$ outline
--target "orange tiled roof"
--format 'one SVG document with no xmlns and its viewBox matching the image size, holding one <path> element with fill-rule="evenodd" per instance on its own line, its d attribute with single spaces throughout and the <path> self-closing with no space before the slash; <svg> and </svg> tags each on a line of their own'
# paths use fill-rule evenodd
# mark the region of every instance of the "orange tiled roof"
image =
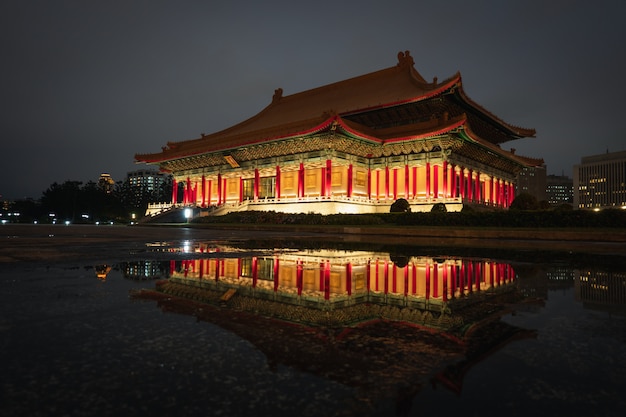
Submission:
<svg viewBox="0 0 626 417">
<path fill-rule="evenodd" d="M 151 163 L 260 143 L 309 133 L 323 129 L 335 114 L 342 116 L 424 100 L 443 93 L 456 86 L 462 100 L 499 124 L 521 136 L 534 136 L 534 130 L 522 130 L 506 124 L 469 99 L 462 91 L 461 78 L 459 73 L 440 83 L 435 80 L 431 83 L 427 82 L 414 68 L 413 60 L 408 51 L 398 53 L 398 62 L 395 66 L 302 92 L 286 96 L 282 96 L 282 89 L 277 89 L 271 103 L 256 115 L 231 127 L 197 139 L 177 142 L 169 142 L 160 153 L 134 155 L 137 161 Z"/>
</svg>

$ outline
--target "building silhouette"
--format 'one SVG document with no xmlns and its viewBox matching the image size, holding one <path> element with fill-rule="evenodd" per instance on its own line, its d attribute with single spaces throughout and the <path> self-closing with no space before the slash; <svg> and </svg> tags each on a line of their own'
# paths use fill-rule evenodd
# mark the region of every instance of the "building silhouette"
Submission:
<svg viewBox="0 0 626 417">
<path fill-rule="evenodd" d="M 574 166 L 573 174 L 574 194 L 574 207 L 582 209 L 597 209 L 609 207 L 626 207 L 626 151 L 608 152 L 604 154 L 582 157 L 580 164 Z"/>
<path fill-rule="evenodd" d="M 516 196 L 522 193 L 526 193 L 535 197 L 539 201 L 543 201 L 547 200 L 546 187 L 546 167 L 545 165 L 537 167 L 524 167 L 519 173 L 517 177 L 516 190 Z"/>
<path fill-rule="evenodd" d="M 546 189 L 547 200 L 549 205 L 556 206 L 564 204 L 573 205 L 573 179 L 564 175 L 548 175 L 546 179 L 547 184 Z"/>
</svg>

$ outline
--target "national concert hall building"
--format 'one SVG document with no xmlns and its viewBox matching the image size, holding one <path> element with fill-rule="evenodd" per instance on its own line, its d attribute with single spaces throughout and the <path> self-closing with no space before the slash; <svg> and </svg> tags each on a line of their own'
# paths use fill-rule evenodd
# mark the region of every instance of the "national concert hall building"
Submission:
<svg viewBox="0 0 626 417">
<path fill-rule="evenodd" d="M 150 205 L 148 212 L 183 206 L 199 208 L 202 214 L 224 214 L 232 211 L 263 210 L 292 213 L 363 213 L 388 212 L 392 203 L 401 197 L 409 201 L 412 211 L 430 211 L 435 203 L 444 203 L 448 211 L 459 211 L 465 203 L 507 208 L 513 200 L 516 174 L 525 167 L 541 166 L 543 160 L 516 155 L 514 149 L 504 150 L 500 145 L 506 142 L 535 135 L 535 130 L 514 126 L 502 120 L 470 99 L 464 92 L 460 72 L 443 81 L 427 81 L 415 70 L 413 57 L 407 51 L 398 53 L 398 63 L 392 67 L 291 95 L 283 95 L 282 89 L 277 89 L 269 105 L 253 117 L 226 129 L 196 139 L 167 143 L 159 153 L 134 155 L 137 162 L 154 165 L 173 176 L 172 202 Z"/>
</svg>

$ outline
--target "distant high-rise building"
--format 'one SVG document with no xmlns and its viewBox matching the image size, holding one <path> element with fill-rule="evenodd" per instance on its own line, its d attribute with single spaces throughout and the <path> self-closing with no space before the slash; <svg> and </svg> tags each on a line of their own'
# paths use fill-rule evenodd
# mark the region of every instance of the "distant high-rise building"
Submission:
<svg viewBox="0 0 626 417">
<path fill-rule="evenodd" d="M 133 171 L 127 173 L 127 179 L 130 191 L 139 200 L 140 200 L 147 196 L 150 197 L 155 196 L 159 192 L 162 185 L 166 182 L 168 175 L 154 170 L 144 169 L 142 170 Z"/>
<path fill-rule="evenodd" d="M 546 189 L 546 167 L 544 165 L 537 167 L 524 167 L 517 175 L 515 195 L 518 195 L 522 193 L 527 193 L 535 197 L 539 201 L 543 201 L 547 200 Z"/>
<path fill-rule="evenodd" d="M 113 191 L 115 182 L 112 178 L 110 174 L 106 173 L 101 173 L 98 182 L 98 187 L 102 190 L 108 194 L 109 194 Z"/>
<path fill-rule="evenodd" d="M 573 174 L 574 196 L 574 208 L 587 209 L 609 207 L 626 207 L 626 151 L 613 152 L 603 154 L 583 157 L 580 164 L 574 166 Z"/>
<path fill-rule="evenodd" d="M 572 178 L 562 175 L 561 176 L 555 175 L 547 175 L 546 180 L 547 184 L 546 188 L 547 200 L 550 205 L 573 204 L 573 182 Z"/>
</svg>

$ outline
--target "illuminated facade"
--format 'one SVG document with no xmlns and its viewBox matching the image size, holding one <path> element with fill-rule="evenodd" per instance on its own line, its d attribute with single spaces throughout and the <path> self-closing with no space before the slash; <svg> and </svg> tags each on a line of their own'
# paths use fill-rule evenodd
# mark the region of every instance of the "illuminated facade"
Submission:
<svg viewBox="0 0 626 417">
<path fill-rule="evenodd" d="M 359 213 L 388 212 L 391 204 L 398 198 L 407 198 L 413 211 L 429 211 L 435 203 L 444 203 L 449 211 L 459 211 L 465 203 L 508 208 L 514 197 L 516 174 L 525 167 L 542 165 L 542 160 L 520 156 L 499 146 L 504 142 L 534 136 L 535 130 L 510 125 L 475 103 L 464 93 L 460 73 L 440 82 L 436 78 L 429 83 L 414 68 L 414 61 L 408 51 L 398 53 L 398 64 L 392 67 L 292 95 L 283 96 L 282 89 L 277 89 L 270 104 L 255 116 L 224 130 L 192 140 L 167 143 L 159 153 L 134 155 L 137 162 L 159 166 L 160 170 L 173 174 L 172 205 L 195 206 L 205 213 L 224 214 L 231 211 L 254 210 L 271 210 L 290 213 Z M 182 183 L 184 187 L 183 197 L 178 199 L 177 186 Z"/>
<path fill-rule="evenodd" d="M 605 207 L 626 208 L 626 151 L 621 151 L 580 158 L 582 163 L 574 166 L 573 174 L 574 190 L 574 207 L 582 209 L 597 209 Z"/>
</svg>

